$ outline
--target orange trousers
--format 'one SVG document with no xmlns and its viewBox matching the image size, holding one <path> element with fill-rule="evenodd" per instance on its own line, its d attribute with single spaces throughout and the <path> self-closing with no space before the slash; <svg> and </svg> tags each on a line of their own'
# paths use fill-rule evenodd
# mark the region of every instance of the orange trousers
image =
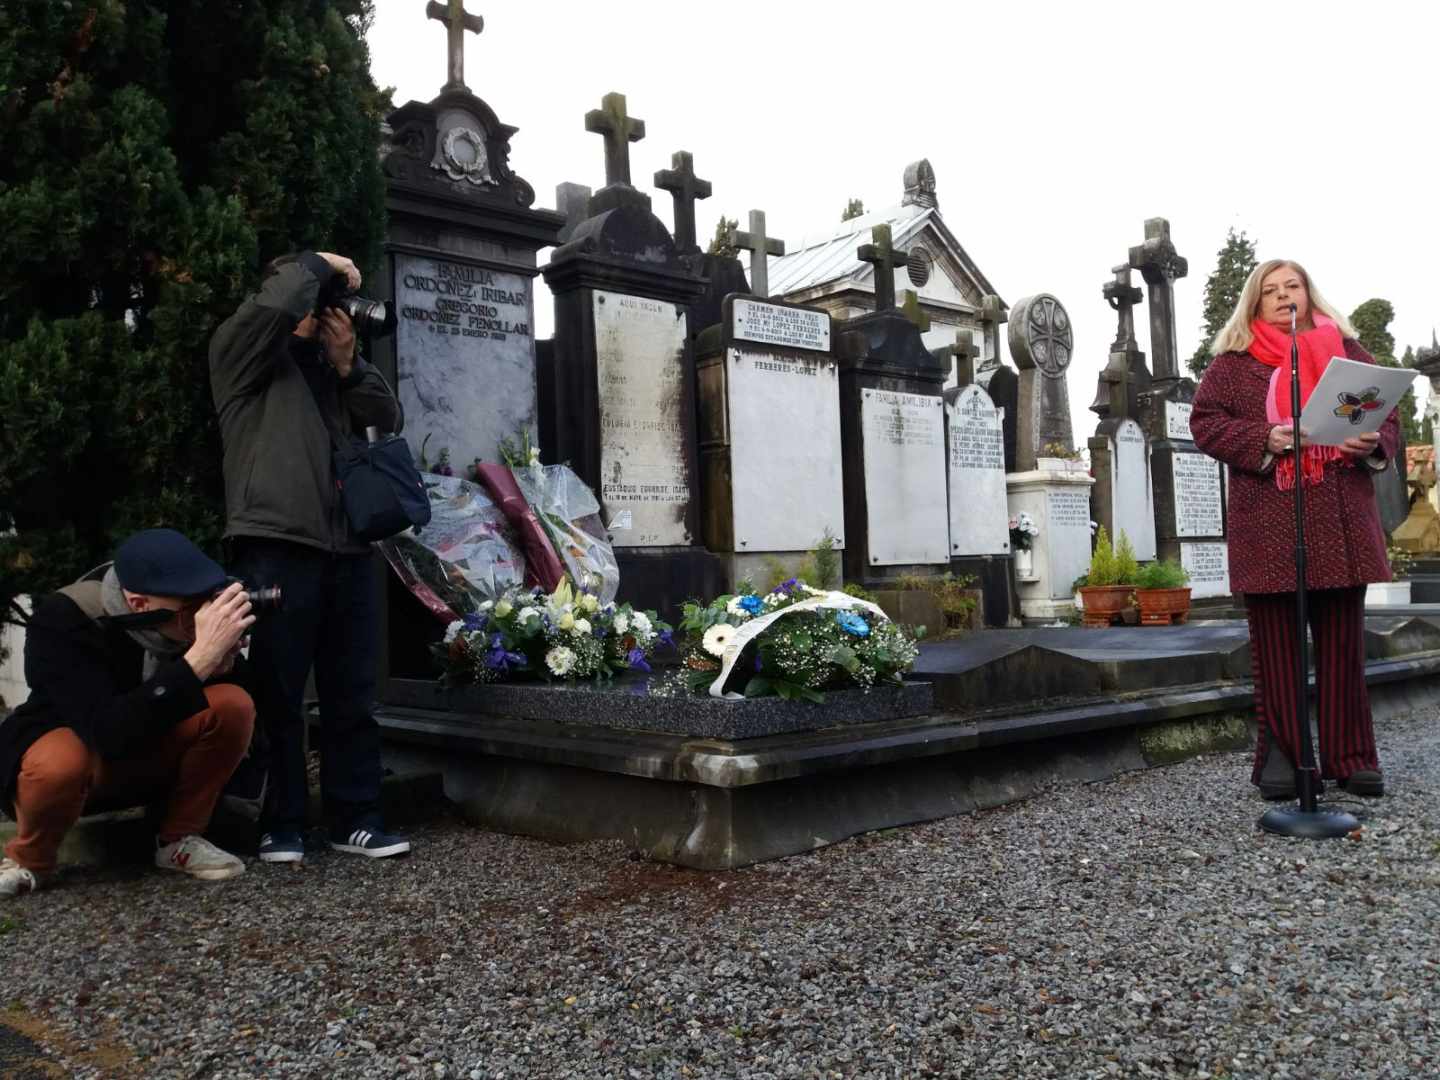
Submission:
<svg viewBox="0 0 1440 1080">
<path fill-rule="evenodd" d="M 53 729 L 36 741 L 24 754 L 17 774 L 15 806 L 18 833 L 5 847 L 5 855 L 24 868 L 43 875 L 55 870 L 57 853 L 65 835 L 88 807 L 132 805 L 166 795 L 166 807 L 160 830 L 161 839 L 167 842 L 205 830 L 225 785 L 249 747 L 256 710 L 248 693 L 234 684 L 217 684 L 203 689 L 210 707 L 184 719 L 138 757 L 105 761 L 70 728 Z"/>
</svg>

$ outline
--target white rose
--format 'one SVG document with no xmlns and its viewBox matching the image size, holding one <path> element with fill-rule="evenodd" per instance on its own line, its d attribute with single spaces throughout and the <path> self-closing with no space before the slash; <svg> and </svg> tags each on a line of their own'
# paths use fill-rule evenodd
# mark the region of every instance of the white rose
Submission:
<svg viewBox="0 0 1440 1080">
<path fill-rule="evenodd" d="M 580 606 L 582 610 L 588 613 L 593 613 L 597 611 L 599 607 L 599 602 L 597 597 L 593 594 L 585 593 L 580 600 Z"/>
<path fill-rule="evenodd" d="M 507 600 L 503 599 L 494 606 L 494 613 L 497 618 L 505 618 L 514 610 L 512 604 Z"/>
<path fill-rule="evenodd" d="M 495 606 L 494 601 L 486 600 L 479 605 L 479 611 L 482 613 L 488 612 Z"/>
<path fill-rule="evenodd" d="M 540 611 L 531 605 L 521 609 L 517 618 L 517 621 L 522 624 L 526 623 L 530 618 L 538 618 L 540 615 Z"/>
<path fill-rule="evenodd" d="M 635 632 L 642 635 L 649 635 L 653 630 L 653 625 L 647 615 L 642 612 L 634 612 L 632 618 L 632 626 Z"/>
<path fill-rule="evenodd" d="M 580 634 L 584 634 L 589 635 L 592 631 L 592 626 L 588 619 L 582 618 L 574 620 L 573 630 Z"/>
<path fill-rule="evenodd" d="M 613 623 L 613 627 L 616 633 L 623 634 L 629 630 L 630 625 L 630 621 L 627 615 L 623 613 L 619 613 L 614 618 Z"/>
</svg>

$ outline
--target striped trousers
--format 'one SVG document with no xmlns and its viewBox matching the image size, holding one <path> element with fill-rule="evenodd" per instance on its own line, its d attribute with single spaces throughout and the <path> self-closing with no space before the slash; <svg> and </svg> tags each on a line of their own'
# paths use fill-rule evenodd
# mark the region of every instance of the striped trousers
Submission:
<svg viewBox="0 0 1440 1080">
<path fill-rule="evenodd" d="M 1312 640 L 1315 686 L 1310 700 L 1318 706 L 1319 762 L 1323 779 L 1345 779 L 1358 770 L 1379 770 L 1367 688 L 1364 677 L 1364 587 L 1308 591 L 1308 621 Z M 1297 719 L 1295 666 L 1298 646 L 1295 631 L 1295 593 L 1245 594 L 1254 677 L 1258 738 L 1252 781 L 1258 784 L 1271 738 L 1293 763 L 1298 761 L 1299 730 Z"/>
</svg>

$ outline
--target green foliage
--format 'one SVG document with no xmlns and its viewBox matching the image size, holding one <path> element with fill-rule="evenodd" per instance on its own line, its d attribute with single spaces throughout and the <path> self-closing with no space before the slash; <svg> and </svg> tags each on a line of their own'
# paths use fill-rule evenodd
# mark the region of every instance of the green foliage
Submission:
<svg viewBox="0 0 1440 1080">
<path fill-rule="evenodd" d="M 1397 360 L 1395 353 L 1395 339 L 1388 329 L 1395 316 L 1393 305 L 1386 299 L 1372 298 L 1359 305 L 1351 314 L 1350 319 L 1357 332 L 1357 340 L 1375 359 L 1378 364 L 1389 367 L 1413 367 L 1415 360 L 1413 347 L 1407 347 L 1403 357 Z M 1424 439 L 1424 428 L 1417 414 L 1415 392 L 1411 389 L 1405 392 L 1397 406 L 1399 418 L 1407 445 L 1419 445 Z"/>
<path fill-rule="evenodd" d="M 764 592 L 773 592 L 783 583 L 793 578 L 814 588 L 828 590 L 834 588 L 840 578 L 840 554 L 836 547 L 837 539 L 828 527 L 815 547 L 809 551 L 793 571 L 775 556 L 766 556 L 764 560 Z M 737 592 L 742 593 L 755 590 L 737 586 Z"/>
<path fill-rule="evenodd" d="M 1207 280 L 1204 296 L 1204 320 L 1199 347 L 1187 363 L 1196 379 L 1201 376 L 1213 358 L 1210 347 L 1213 340 L 1235 309 L 1247 278 L 1257 264 L 1256 253 L 1256 241 L 1249 240 L 1243 231 L 1237 235 L 1232 227 L 1228 232 L 1225 243 L 1217 254 L 1217 266 Z"/>
<path fill-rule="evenodd" d="M 1405 577 L 1413 567 L 1414 557 L 1410 552 L 1402 548 L 1392 545 L 1387 548 L 1388 563 L 1393 576 L 1398 579 Z"/>
<path fill-rule="evenodd" d="M 1104 586 L 1120 584 L 1117 574 L 1116 555 L 1106 528 L 1102 524 L 1096 532 L 1091 560 L 1085 576 L 1085 584 L 1091 586 Z"/>
<path fill-rule="evenodd" d="M 846 208 L 842 213 L 841 221 L 843 222 L 863 216 L 865 212 L 863 201 L 857 198 L 853 198 L 848 201 Z"/>
<path fill-rule="evenodd" d="M 707 249 L 707 254 L 723 257 L 735 257 L 739 249 L 734 244 L 734 238 L 739 224 L 738 219 L 727 219 L 722 215 L 717 222 L 714 235 Z"/>
<path fill-rule="evenodd" d="M 1168 589 L 1183 588 L 1189 581 L 1188 574 L 1175 559 L 1168 559 L 1149 563 L 1140 568 L 1134 579 L 1134 585 L 1140 589 Z"/>
<path fill-rule="evenodd" d="M 1115 584 L 1133 584 L 1137 579 L 1139 572 L 1139 567 L 1134 550 L 1133 545 L 1125 531 L 1121 530 L 1119 534 L 1119 540 L 1115 550 L 1115 569 L 1116 579 Z"/>
<path fill-rule="evenodd" d="M 848 582 L 841 587 L 841 591 L 846 594 L 865 601 L 875 603 L 875 595 L 858 583 Z"/>
<path fill-rule="evenodd" d="M 384 186 L 376 155 L 380 122 L 390 105 L 371 80 L 363 34 L 370 18 L 370 0 L 286 4 L 273 0 L 91 0 L 83 4 L 14 0 L 0 12 L 0 330 L 0 530 L 16 530 L 0 539 L 0 610 L 18 593 L 47 591 L 105 559 L 117 541 L 137 528 L 164 525 L 179 529 L 214 552 L 223 526 L 220 451 L 208 384 L 206 351 L 210 334 L 255 285 L 263 261 L 289 250 L 320 248 L 344 252 L 366 267 L 378 267 L 382 241 Z"/>
</svg>

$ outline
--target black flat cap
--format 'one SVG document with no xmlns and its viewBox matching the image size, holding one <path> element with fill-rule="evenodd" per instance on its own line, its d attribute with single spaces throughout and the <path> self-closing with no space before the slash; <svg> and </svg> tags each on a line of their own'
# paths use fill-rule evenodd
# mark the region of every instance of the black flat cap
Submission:
<svg viewBox="0 0 1440 1080">
<path fill-rule="evenodd" d="M 212 594 L 226 584 L 227 577 L 223 569 L 178 531 L 163 528 L 140 531 L 124 541 L 116 553 L 114 565 L 121 586 L 132 592 L 165 597 L 191 597 Z"/>
</svg>

